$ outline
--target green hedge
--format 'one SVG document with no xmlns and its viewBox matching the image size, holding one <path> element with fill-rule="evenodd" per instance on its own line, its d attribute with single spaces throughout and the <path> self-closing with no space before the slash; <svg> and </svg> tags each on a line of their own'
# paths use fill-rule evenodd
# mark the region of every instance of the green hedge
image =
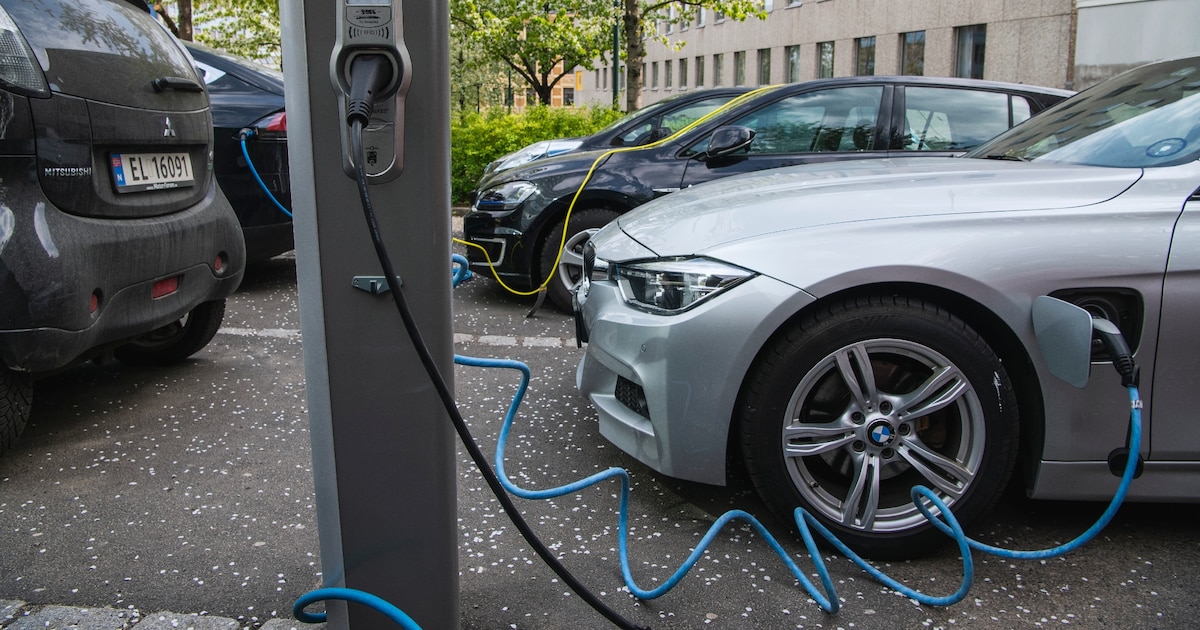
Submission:
<svg viewBox="0 0 1200 630">
<path fill-rule="evenodd" d="M 455 112 L 451 122 L 451 165 L 452 201 L 456 204 L 466 204 L 488 162 L 539 140 L 583 136 L 595 132 L 622 116 L 623 112 L 607 108 L 554 108 L 539 106 L 527 109 L 523 114 L 508 113 L 502 109 L 493 109 L 481 114 L 472 112 Z"/>
</svg>

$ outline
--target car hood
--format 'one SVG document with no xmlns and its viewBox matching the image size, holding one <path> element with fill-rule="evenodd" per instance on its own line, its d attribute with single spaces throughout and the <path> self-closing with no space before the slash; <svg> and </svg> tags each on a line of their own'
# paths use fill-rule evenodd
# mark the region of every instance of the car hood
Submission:
<svg viewBox="0 0 1200 630">
<path fill-rule="evenodd" d="M 581 177 L 589 171 L 598 158 L 604 154 L 604 149 L 578 152 L 573 151 L 543 158 L 511 168 L 502 169 L 486 172 L 478 188 L 481 191 L 513 181 L 532 181 L 545 180 L 561 182 L 562 178 L 574 176 Z"/>
<path fill-rule="evenodd" d="M 1141 177 L 1142 170 L 1034 164 L 992 160 L 952 158 L 911 158 L 837 162 L 776 169 L 718 180 L 675 193 L 646 204 L 622 216 L 617 223 L 623 232 L 658 256 L 680 256 L 698 254 L 729 243 L 767 234 L 834 224 L 953 214 L 1006 212 L 1086 206 L 1110 199 L 1128 188 Z"/>
</svg>

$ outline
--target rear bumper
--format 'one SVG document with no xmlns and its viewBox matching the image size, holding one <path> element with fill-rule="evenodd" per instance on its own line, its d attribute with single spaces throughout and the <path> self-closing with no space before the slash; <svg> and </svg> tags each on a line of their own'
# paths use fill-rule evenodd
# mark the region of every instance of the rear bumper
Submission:
<svg viewBox="0 0 1200 630">
<path fill-rule="evenodd" d="M 65 214 L 44 198 L 34 178 L 5 178 L 2 188 L 4 205 L 0 205 L 0 359 L 8 368 L 38 373 L 65 367 L 99 349 L 155 329 L 181 317 L 202 302 L 225 298 L 238 289 L 247 257 L 240 227 L 226 200 L 214 184 L 201 202 L 183 211 L 160 217 L 129 219 L 96 219 Z M 0 158 L 0 173 L 24 172 L 29 158 Z M 156 281 L 178 278 L 177 290 L 155 299 L 150 292 Z"/>
</svg>

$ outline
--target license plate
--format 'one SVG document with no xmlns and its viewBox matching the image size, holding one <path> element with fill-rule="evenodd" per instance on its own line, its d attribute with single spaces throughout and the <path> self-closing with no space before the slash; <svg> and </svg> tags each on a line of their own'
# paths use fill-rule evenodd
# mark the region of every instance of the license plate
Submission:
<svg viewBox="0 0 1200 630">
<path fill-rule="evenodd" d="M 111 166 L 117 191 L 123 193 L 166 189 L 191 186 L 195 183 L 193 171 L 189 153 L 140 153 L 112 154 Z"/>
</svg>

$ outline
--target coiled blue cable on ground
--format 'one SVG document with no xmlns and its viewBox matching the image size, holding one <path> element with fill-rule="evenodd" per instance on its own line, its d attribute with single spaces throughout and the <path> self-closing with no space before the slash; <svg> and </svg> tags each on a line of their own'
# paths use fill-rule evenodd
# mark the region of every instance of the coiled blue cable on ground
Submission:
<svg viewBox="0 0 1200 630">
<path fill-rule="evenodd" d="M 463 282 L 471 278 L 473 274 L 469 268 L 469 261 L 465 256 L 458 254 L 453 254 L 451 258 L 452 260 L 452 286 L 456 287 Z"/>
<path fill-rule="evenodd" d="M 270 200 L 280 211 L 290 218 L 294 215 L 280 203 L 267 187 L 255 167 L 249 155 L 246 141 L 248 136 L 256 135 L 253 130 L 244 130 L 239 134 L 239 138 L 242 154 L 253 177 Z"/>
<path fill-rule="evenodd" d="M 987 545 L 968 538 L 951 511 L 930 488 L 915 485 L 911 491 L 912 501 L 933 525 L 957 542 L 963 562 L 963 579 L 958 591 L 946 596 L 932 596 L 908 587 L 885 574 L 849 548 L 811 514 L 802 508 L 795 509 L 794 517 L 822 585 L 822 594 L 798 567 L 784 548 L 755 517 L 741 510 L 731 510 L 718 518 L 676 572 L 659 587 L 649 590 L 639 587 L 633 577 L 628 558 L 628 507 L 630 484 L 628 472 L 621 468 L 611 468 L 572 483 L 555 488 L 530 490 L 515 485 L 507 476 L 504 466 L 504 456 L 509 432 L 529 383 L 530 371 L 527 365 L 515 360 L 473 358 L 455 355 L 455 363 L 466 366 L 513 369 L 521 372 L 521 381 L 505 416 L 496 447 L 494 467 L 502 485 L 513 495 L 527 499 L 550 499 L 577 492 L 606 480 L 619 478 L 622 490 L 619 509 L 619 551 L 622 575 L 631 594 L 640 599 L 654 599 L 672 589 L 695 564 L 721 529 L 732 520 L 746 521 L 766 541 L 808 593 L 827 613 L 837 612 L 840 606 L 832 578 L 822 559 L 813 530 L 859 567 L 885 586 L 909 598 L 926 605 L 950 606 L 964 599 L 972 585 L 974 572 L 971 549 L 1002 557 L 1017 559 L 1041 559 L 1055 557 L 1077 549 L 1090 540 L 1110 522 L 1126 495 L 1136 469 L 1141 439 L 1141 401 L 1136 385 L 1128 387 L 1131 404 L 1129 451 L 1135 455 L 1128 458 L 1118 489 L 1108 507 L 1095 524 L 1074 540 L 1054 548 L 1032 551 L 1013 551 Z"/>
</svg>

